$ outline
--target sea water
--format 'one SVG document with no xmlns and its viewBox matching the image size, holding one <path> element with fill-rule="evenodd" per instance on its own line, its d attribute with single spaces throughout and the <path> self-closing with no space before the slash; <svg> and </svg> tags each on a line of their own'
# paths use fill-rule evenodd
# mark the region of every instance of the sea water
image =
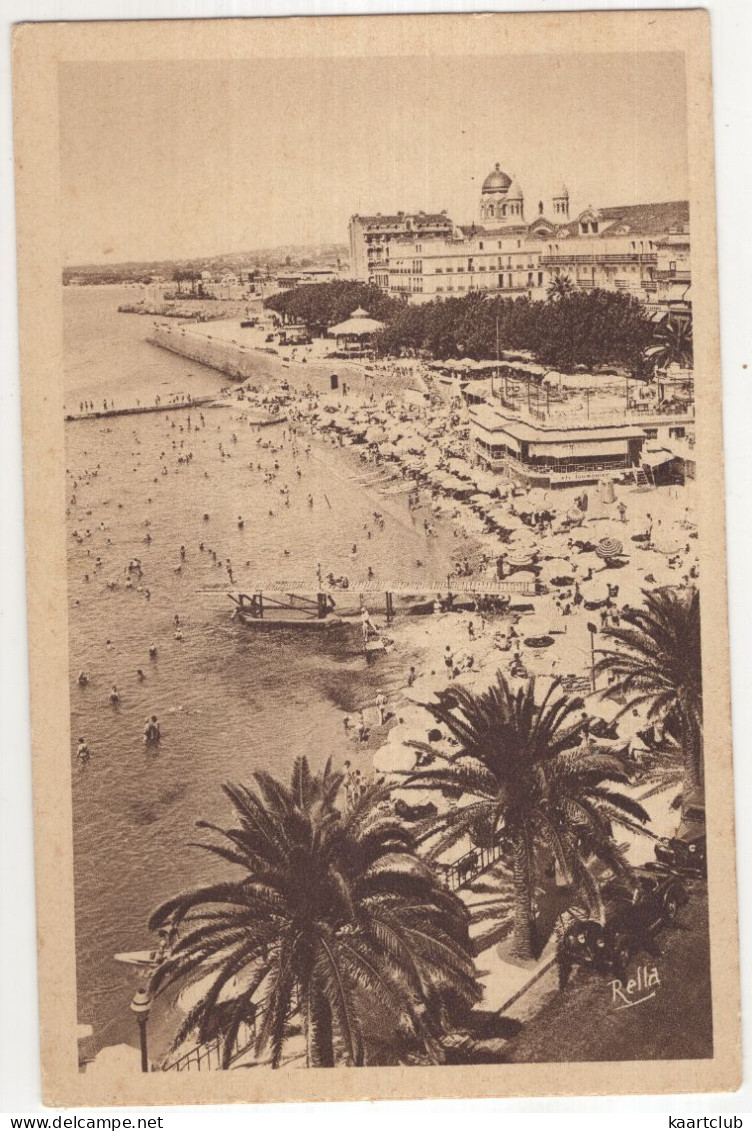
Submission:
<svg viewBox="0 0 752 1131">
<path fill-rule="evenodd" d="M 403 683 L 412 657 L 393 653 L 367 665 L 356 629 L 342 636 L 319 632 L 255 632 L 233 620 L 229 592 L 252 587 L 253 578 L 296 577 L 316 588 L 316 570 L 364 577 L 369 564 L 379 580 L 414 575 L 420 558 L 427 578 L 445 574 L 449 546 L 442 538 L 426 539 L 421 516 L 411 515 L 403 495 L 386 497 L 365 489 L 356 477 L 357 460 L 304 434 L 293 452 L 287 425 L 251 427 L 236 407 L 198 409 L 66 423 L 72 784 L 79 1021 L 95 1028 L 85 1052 L 137 1038 L 128 1005 L 136 984 L 132 970 L 113 961 L 114 954 L 155 945 L 146 925 L 151 909 L 181 890 L 226 874 L 228 866 L 190 844 L 204 838 L 194 827 L 197 819 L 228 823 L 232 812 L 220 786 L 225 782 L 250 783 L 253 771 L 262 768 L 286 778 L 295 757 L 305 754 L 316 767 L 329 758 L 370 771 L 370 755 L 344 730 L 343 716 L 374 700 L 377 689 Z M 175 393 L 207 395 L 227 384 L 227 377 L 148 344 L 151 319 L 115 311 L 129 293 L 111 288 L 65 288 L 65 398 L 68 412 L 78 412 L 80 401 L 152 404 L 157 393 L 165 403 Z M 155 1012 L 150 1026 L 157 1050 L 164 1050 L 172 1019 Z M 159 717 L 163 739 L 157 748 L 143 745 L 144 723 L 152 713 Z M 75 763 L 77 737 L 85 737 L 93 755 L 84 767 Z M 137 557 L 144 573 L 126 589 L 126 565 Z M 84 688 L 76 682 L 80 669 L 91 677 Z M 283 505 L 282 485 L 289 486 L 290 507 Z M 259 462 L 277 477 L 266 483 Z M 383 529 L 372 518 L 376 509 L 384 515 Z M 173 638 L 176 614 L 183 640 Z M 108 701 L 114 683 L 121 702 Z M 231 560 L 234 584 L 223 564 Z"/>
</svg>

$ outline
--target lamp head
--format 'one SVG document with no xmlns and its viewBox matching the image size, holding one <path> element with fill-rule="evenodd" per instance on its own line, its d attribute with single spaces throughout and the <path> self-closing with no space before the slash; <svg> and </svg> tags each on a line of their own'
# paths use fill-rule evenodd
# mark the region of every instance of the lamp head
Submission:
<svg viewBox="0 0 752 1131">
<path fill-rule="evenodd" d="M 136 1016 L 139 1021 L 145 1021 L 148 1017 L 152 1003 L 152 999 L 149 993 L 144 989 L 140 987 L 135 994 L 130 1004 L 130 1009 Z"/>
</svg>

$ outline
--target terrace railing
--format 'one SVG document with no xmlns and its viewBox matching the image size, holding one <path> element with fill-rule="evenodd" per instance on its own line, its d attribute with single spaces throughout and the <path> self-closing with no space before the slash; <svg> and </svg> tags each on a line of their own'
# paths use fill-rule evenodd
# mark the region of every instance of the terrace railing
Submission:
<svg viewBox="0 0 752 1131">
<path fill-rule="evenodd" d="M 450 891 L 456 891 L 468 886 L 472 883 L 482 874 L 503 858 L 509 849 L 504 839 L 497 841 L 492 847 L 480 847 L 472 849 L 450 864 L 440 865 L 443 882 Z"/>
<path fill-rule="evenodd" d="M 162 1071 L 213 1071 L 221 1069 L 224 1049 L 224 1043 L 222 1038 L 218 1037 L 205 1044 L 199 1044 L 192 1047 L 174 1060 L 162 1065 Z M 255 1027 L 243 1024 L 233 1044 L 230 1064 L 250 1048 L 255 1038 Z"/>
</svg>

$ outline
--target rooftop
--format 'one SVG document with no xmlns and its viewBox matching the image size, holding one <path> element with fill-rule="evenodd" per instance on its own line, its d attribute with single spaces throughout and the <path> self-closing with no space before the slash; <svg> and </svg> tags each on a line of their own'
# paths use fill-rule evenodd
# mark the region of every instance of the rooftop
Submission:
<svg viewBox="0 0 752 1131">
<path fill-rule="evenodd" d="M 415 227 L 436 226 L 445 226 L 450 230 L 453 226 L 452 222 L 445 211 L 438 213 L 407 213 L 364 215 L 356 214 L 351 218 L 365 224 L 401 226 L 409 220 Z"/>
<path fill-rule="evenodd" d="M 505 415 L 489 405 L 481 404 L 470 408 L 470 416 L 485 430 L 491 432 L 504 432 L 518 440 L 542 442 L 573 442 L 589 440 L 638 438 L 644 436 L 643 430 L 637 426 L 625 423 L 605 426 L 599 425 L 560 429 L 536 424 Z"/>
<path fill-rule="evenodd" d="M 643 235 L 668 234 L 672 229 L 680 230 L 689 225 L 689 201 L 674 201 L 609 207 L 597 209 L 600 225 L 599 234 L 604 237 L 614 234 L 614 230 L 627 225 L 630 235 Z M 572 235 L 579 234 L 578 220 L 574 220 L 566 226 Z"/>
</svg>

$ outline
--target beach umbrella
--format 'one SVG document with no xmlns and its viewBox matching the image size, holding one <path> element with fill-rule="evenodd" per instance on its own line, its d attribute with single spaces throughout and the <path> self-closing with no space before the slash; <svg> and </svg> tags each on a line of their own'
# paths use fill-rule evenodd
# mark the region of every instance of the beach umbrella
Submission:
<svg viewBox="0 0 752 1131">
<path fill-rule="evenodd" d="M 523 548 L 515 549 L 506 556 L 506 562 L 509 567 L 524 567 L 533 564 L 536 555 L 534 551 L 529 551 Z"/>
<path fill-rule="evenodd" d="M 623 554 L 623 543 L 614 537 L 604 537 L 598 542 L 595 553 L 601 558 L 606 561 Z"/>
<path fill-rule="evenodd" d="M 591 580 L 581 583 L 580 591 L 585 601 L 596 603 L 604 601 L 608 598 L 608 581 L 601 575 L 596 575 Z"/>
<path fill-rule="evenodd" d="M 545 581 L 555 577 L 561 577 L 572 576 L 571 569 L 571 564 L 569 560 L 563 557 L 556 557 L 542 561 L 540 575 Z"/>
<path fill-rule="evenodd" d="M 526 501 L 535 505 L 543 504 L 547 499 L 548 491 L 541 487 L 535 487 L 528 490 L 526 494 Z"/>
<path fill-rule="evenodd" d="M 541 611 L 536 611 L 535 613 L 522 616 L 516 627 L 520 637 L 539 637 L 559 630 L 560 615 Z"/>
<path fill-rule="evenodd" d="M 686 543 L 685 540 L 669 533 L 652 538 L 652 545 L 656 552 L 665 556 L 672 556 L 682 551 Z"/>
<path fill-rule="evenodd" d="M 459 476 L 466 479 L 470 479 L 472 470 L 469 463 L 463 458 L 456 457 L 449 459 L 448 466 L 450 471 Z"/>
<path fill-rule="evenodd" d="M 568 558 L 573 551 L 571 544 L 572 540 L 570 536 L 558 534 L 544 535 L 540 544 L 542 554 L 553 557 L 562 558 Z"/>
<path fill-rule="evenodd" d="M 374 755 L 373 760 L 374 769 L 379 773 L 388 773 L 409 772 L 414 768 L 418 753 L 413 749 L 405 746 L 403 742 L 390 740 L 387 744 L 379 748 Z"/>
<path fill-rule="evenodd" d="M 589 570 L 595 571 L 599 572 L 603 570 L 603 561 L 595 552 L 581 552 L 583 553 L 574 554 L 571 559 L 572 564 L 577 566 L 577 572 L 581 575 Z"/>
</svg>

